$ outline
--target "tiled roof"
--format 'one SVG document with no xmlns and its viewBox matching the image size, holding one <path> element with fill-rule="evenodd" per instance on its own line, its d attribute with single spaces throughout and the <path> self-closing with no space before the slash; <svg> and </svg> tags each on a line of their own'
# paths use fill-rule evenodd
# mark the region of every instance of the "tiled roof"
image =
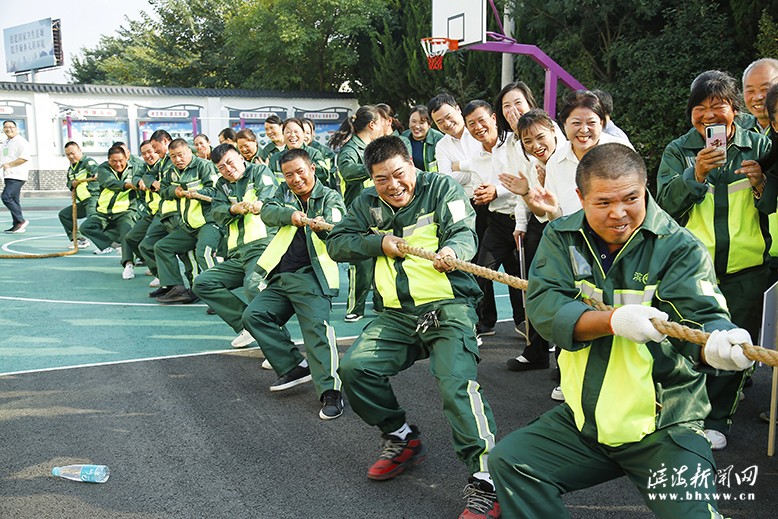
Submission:
<svg viewBox="0 0 778 519">
<path fill-rule="evenodd" d="M 162 95 L 171 96 L 212 97 L 284 98 L 323 99 L 353 99 L 354 95 L 347 93 L 317 92 L 229 89 L 160 87 L 113 85 L 58 84 L 34 83 L 0 82 L 0 91 L 66 94 L 115 95 L 146 96 Z"/>
</svg>

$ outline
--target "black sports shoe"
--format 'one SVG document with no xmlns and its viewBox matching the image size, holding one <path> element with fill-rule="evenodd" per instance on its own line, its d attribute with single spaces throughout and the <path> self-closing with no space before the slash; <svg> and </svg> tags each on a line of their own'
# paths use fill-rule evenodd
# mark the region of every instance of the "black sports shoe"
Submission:
<svg viewBox="0 0 778 519">
<path fill-rule="evenodd" d="M 480 337 L 489 336 L 494 336 L 496 332 L 494 327 L 490 327 L 484 326 L 480 324 L 476 324 L 476 335 Z"/>
<path fill-rule="evenodd" d="M 156 298 L 157 302 L 164 304 L 172 304 L 176 303 L 181 304 L 187 304 L 195 302 L 198 298 L 191 290 L 187 289 L 182 285 L 175 285 L 170 291 L 163 295 Z"/>
<path fill-rule="evenodd" d="M 517 357 L 509 359 L 506 362 L 507 369 L 511 371 L 518 371 L 516 372 L 525 371 L 539 369 L 548 369 L 549 367 L 548 362 L 544 363 L 534 362 L 523 362 L 519 359 L 525 359 L 522 354 Z"/>
<path fill-rule="evenodd" d="M 149 293 L 149 297 L 154 298 L 159 297 L 168 293 L 174 287 L 168 287 L 162 286 L 153 291 Z"/>
<path fill-rule="evenodd" d="M 329 420 L 334 419 L 342 415 L 344 406 L 341 392 L 337 390 L 328 390 L 323 393 L 321 400 L 323 404 L 318 416 L 323 420 Z"/>
<path fill-rule="evenodd" d="M 458 519 L 495 519 L 500 517 L 501 513 L 495 490 L 493 486 L 488 482 L 471 476 L 463 492 L 463 498 L 467 500 L 466 507 Z"/>
<path fill-rule="evenodd" d="M 303 367 L 299 365 L 277 379 L 278 380 L 269 387 L 270 391 L 282 391 L 313 380 L 312 379 L 309 366 Z"/>
</svg>

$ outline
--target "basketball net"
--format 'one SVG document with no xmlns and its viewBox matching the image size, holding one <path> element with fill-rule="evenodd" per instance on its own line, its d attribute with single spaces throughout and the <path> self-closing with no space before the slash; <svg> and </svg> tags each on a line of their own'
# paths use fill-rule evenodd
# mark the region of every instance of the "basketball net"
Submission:
<svg viewBox="0 0 778 519">
<path fill-rule="evenodd" d="M 458 49 L 458 41 L 445 38 L 433 37 L 421 38 L 421 43 L 428 60 L 428 66 L 430 70 L 441 70 L 443 67 L 443 56 L 449 51 L 454 51 Z"/>
</svg>

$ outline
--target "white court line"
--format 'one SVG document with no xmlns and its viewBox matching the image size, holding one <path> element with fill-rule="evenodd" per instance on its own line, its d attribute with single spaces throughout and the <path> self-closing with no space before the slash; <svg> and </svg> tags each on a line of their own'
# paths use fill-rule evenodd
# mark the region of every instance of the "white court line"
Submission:
<svg viewBox="0 0 778 519">
<path fill-rule="evenodd" d="M 164 305 L 160 303 L 142 303 L 120 302 L 81 301 L 65 300 L 56 300 L 18 297 L 4 296 L 0 296 L 0 300 L 9 300 L 29 302 L 56 303 L 62 304 L 87 305 L 127 306 L 152 306 L 156 307 L 161 306 L 168 306 L 166 307 L 177 306 L 204 307 L 207 305 L 201 304 L 175 305 Z"/>
<path fill-rule="evenodd" d="M 62 371 L 83 368 L 96 367 L 145 362 L 152 361 L 191 357 L 239 352 L 260 349 L 258 345 L 254 347 L 235 349 L 229 349 L 205 352 L 143 358 L 141 359 L 132 359 L 117 361 L 113 361 L 57 367 L 18 371 L 14 372 L 0 373 L 0 377 L 36 373 Z M 341 337 L 337 340 L 352 340 L 357 338 L 357 336 L 351 336 L 347 337 Z M 302 344 L 303 340 L 293 341 L 297 345 Z"/>
</svg>

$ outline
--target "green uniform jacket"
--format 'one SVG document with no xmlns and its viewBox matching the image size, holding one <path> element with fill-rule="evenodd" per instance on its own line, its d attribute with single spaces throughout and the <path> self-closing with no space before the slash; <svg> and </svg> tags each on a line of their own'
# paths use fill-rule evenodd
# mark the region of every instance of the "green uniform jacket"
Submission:
<svg viewBox="0 0 778 519">
<path fill-rule="evenodd" d="M 261 158 L 263 161 L 267 161 L 270 156 L 278 152 L 283 150 L 277 147 L 274 142 L 270 141 L 269 143 L 265 145 L 262 149 L 258 151 L 257 156 Z"/>
<path fill-rule="evenodd" d="M 436 143 L 444 137 L 443 133 L 430 127 L 422 143 L 423 144 L 422 151 L 423 149 L 424 171 L 434 172 L 438 172 L 435 154 Z M 413 138 L 412 135 L 411 130 L 407 130 L 402 133 L 402 136 L 408 139 L 408 143 Z M 412 149 L 411 150 L 411 156 L 413 156 Z"/>
<path fill-rule="evenodd" d="M 152 178 L 152 183 L 155 176 L 156 165 L 160 162 L 159 158 L 154 165 L 148 165 L 145 161 L 142 168 L 138 168 L 134 175 L 131 183 L 137 189 L 142 179 L 147 189 L 143 193 L 142 202 L 147 210 L 153 215 L 158 212 L 161 201 L 161 196 L 148 188 L 152 185 L 146 183 L 146 179 Z"/>
<path fill-rule="evenodd" d="M 329 186 L 329 172 L 330 168 L 324 158 L 321 152 L 304 144 L 301 148 L 307 152 L 312 162 L 316 167 L 315 173 L 317 177 L 325 186 Z M 280 184 L 284 182 L 284 176 L 279 163 L 282 154 L 290 148 L 287 148 L 282 151 L 277 152 L 270 156 L 268 165 L 275 174 Z"/>
<path fill-rule="evenodd" d="M 322 154 L 323 160 L 322 164 L 328 171 L 328 179 L 327 186 L 339 192 L 341 188 L 340 183 L 340 179 L 338 174 L 336 156 L 334 152 L 328 147 L 315 140 L 310 143 L 310 147 L 318 151 Z"/>
<path fill-rule="evenodd" d="M 255 250 L 263 250 L 275 235 L 277 230 L 275 227 L 266 227 L 260 216 L 249 213 L 245 215 L 235 215 L 230 212 L 230 208 L 233 204 L 244 201 L 249 203 L 259 201 L 264 205 L 275 193 L 278 186 L 275 176 L 267 166 L 254 164 L 248 164 L 242 177 L 235 182 L 230 182 L 222 177 L 217 182 L 215 188 L 211 206 L 211 216 L 216 224 L 227 230 L 228 258 L 240 252 L 243 257 L 247 257 Z"/>
<path fill-rule="evenodd" d="M 337 167 L 343 182 L 345 185 L 343 190 L 346 207 L 350 207 L 353 201 L 357 198 L 364 188 L 373 186 L 372 179 L 363 161 L 366 144 L 361 138 L 355 134 L 342 146 L 337 155 Z"/>
<path fill-rule="evenodd" d="M 677 339 L 666 339 L 659 343 L 636 344 L 618 336 L 607 336 L 586 342 L 573 341 L 574 326 L 582 314 L 593 309 L 581 300 L 584 296 L 617 307 L 627 304 L 652 305 L 667 313 L 671 321 L 707 331 L 734 328 L 725 309 L 726 302 L 717 287 L 711 261 L 703 245 L 686 230 L 681 228 L 649 198 L 645 220 L 618 253 L 606 276 L 601 265 L 597 248 L 584 226 L 583 210 L 549 223 L 530 269 L 527 302 L 528 317 L 543 337 L 563 349 L 559 361 L 565 398 L 575 417 L 576 425 L 585 437 L 610 446 L 636 442 L 657 429 L 678 423 L 704 419 L 710 410 L 703 372 L 716 371 L 700 364 L 700 347 Z"/>
<path fill-rule="evenodd" d="M 256 270 L 266 279 L 276 267 L 290 246 L 298 228 L 291 224 L 292 214 L 296 211 L 303 211 L 303 204 L 285 182 L 278 187 L 275 194 L 264 206 L 260 216 L 267 226 L 279 228 L 278 232 L 257 262 Z M 338 296 L 339 282 L 338 266 L 329 256 L 324 242 L 329 233 L 324 231 L 313 233 L 309 227 L 305 225 L 306 244 L 312 267 L 324 294 L 331 297 Z M 341 221 L 345 212 L 343 201 L 339 194 L 317 181 L 308 200 L 306 213 L 310 220 L 320 216 L 330 223 L 335 224 Z"/>
<path fill-rule="evenodd" d="M 168 155 L 165 155 L 156 162 L 153 168 L 145 170 L 145 174 L 142 178 L 146 186 L 149 187 L 156 181 L 160 181 L 160 187 L 158 193 L 161 201 L 157 210 L 162 217 L 178 213 L 178 198 L 166 199 L 161 192 L 163 180 L 175 170 L 175 166 L 172 163 Z"/>
<path fill-rule="evenodd" d="M 136 192 L 131 189 L 125 189 L 125 183 L 131 183 L 134 173 L 134 166 L 129 160 L 125 169 L 121 174 L 112 169 L 106 161 L 99 166 L 96 171 L 100 192 L 96 208 L 97 212 L 108 216 L 127 212 L 136 209 Z"/>
<path fill-rule="evenodd" d="M 210 197 L 214 194 L 213 187 L 217 176 L 217 172 L 213 163 L 193 155 L 192 160 L 182 172 L 175 167 L 172 168 L 161 182 L 160 193 L 164 199 L 171 200 L 177 198 L 175 192 L 177 185 L 186 190 L 197 191 Z M 192 230 L 200 228 L 208 219 L 211 204 L 202 202 L 196 199 L 180 198 L 178 202 L 179 212 L 184 223 Z"/>
<path fill-rule="evenodd" d="M 770 143 L 768 138 L 735 125 L 735 135 L 727 147 L 727 162 L 725 166 L 711 170 L 705 183 L 696 182 L 694 171 L 696 156 L 705 146 L 704 140 L 694 127 L 683 136 L 671 142 L 665 149 L 659 169 L 657 202 L 661 207 L 705 244 L 714 261 L 716 273 L 720 276 L 763 264 L 771 243 L 766 215 L 775 211 L 778 192 L 778 182 L 767 182 L 763 194 L 759 200 L 754 199 L 749 181 L 744 175 L 737 175 L 733 172 L 740 167 L 743 160 L 757 160 L 769 152 Z"/>
<path fill-rule="evenodd" d="M 337 261 L 352 262 L 375 258 L 375 286 L 386 308 L 402 309 L 418 316 L 444 303 L 455 302 L 475 305 L 482 295 L 473 275 L 458 270 L 448 273 L 435 271 L 430 261 L 412 255 L 394 259 L 385 256 L 382 250 L 383 234 L 391 234 L 404 239 L 408 244 L 434 252 L 446 246 L 454 250 L 458 259 L 469 261 L 476 253 L 475 213 L 462 187 L 450 177 L 418 171 L 414 196 L 409 204 L 399 209 L 393 208 L 379 197 L 374 187 L 365 190 L 352 204 L 345 218 L 332 231 L 327 241 L 327 247 L 331 257 Z"/>
<path fill-rule="evenodd" d="M 67 188 L 71 191 L 74 189 L 71 183 L 75 180 L 82 180 L 96 175 L 96 170 L 98 166 L 97 162 L 92 158 L 84 156 L 76 163 L 69 166 L 67 173 Z M 93 196 L 99 196 L 101 189 L 97 181 L 90 182 L 79 184 L 76 189 L 76 197 L 78 201 L 83 201 Z"/>
</svg>

